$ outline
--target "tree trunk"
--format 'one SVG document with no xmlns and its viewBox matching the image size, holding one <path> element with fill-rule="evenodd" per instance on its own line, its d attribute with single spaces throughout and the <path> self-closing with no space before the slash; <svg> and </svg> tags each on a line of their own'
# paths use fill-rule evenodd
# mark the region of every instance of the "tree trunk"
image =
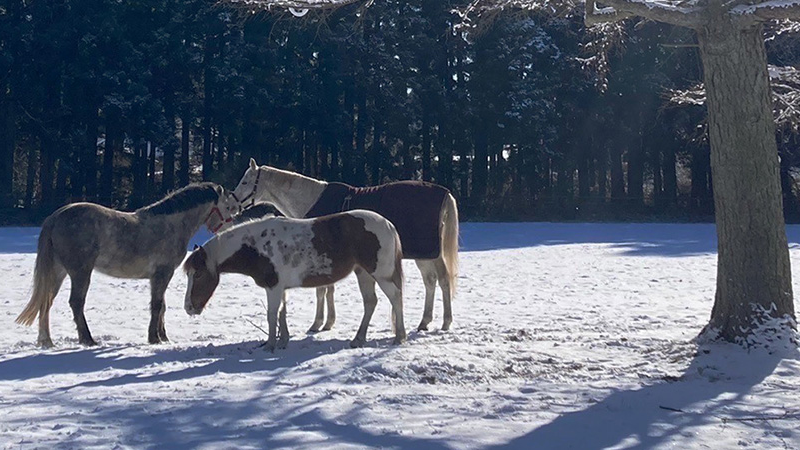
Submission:
<svg viewBox="0 0 800 450">
<path fill-rule="evenodd" d="M 186 114 L 181 119 L 181 153 L 180 158 L 179 181 L 180 186 L 185 186 L 189 184 L 189 166 L 190 138 L 191 138 L 190 131 L 190 120 Z"/>
<path fill-rule="evenodd" d="M 586 200 L 590 195 L 590 176 L 591 172 L 589 166 L 590 164 L 588 150 L 588 146 L 586 142 L 583 142 L 580 149 L 578 149 L 578 162 L 577 166 L 578 174 L 578 201 L 579 203 Z"/>
<path fill-rule="evenodd" d="M 99 112 L 97 107 L 93 105 L 87 115 L 87 122 L 83 155 L 81 159 L 81 166 L 80 168 L 83 172 L 82 180 L 85 188 L 85 198 L 89 201 L 97 201 L 97 140 L 99 124 Z"/>
<path fill-rule="evenodd" d="M 601 146 L 598 153 L 596 163 L 598 197 L 602 202 L 606 201 L 608 182 L 608 173 L 607 175 L 608 159 L 607 150 L 605 146 Z"/>
<path fill-rule="evenodd" d="M 620 202 L 625 196 L 625 189 L 624 172 L 622 164 L 622 156 L 623 152 L 620 146 L 613 143 L 609 151 L 611 162 L 611 198 L 612 202 Z"/>
<path fill-rule="evenodd" d="M 362 87 L 358 95 L 357 108 L 356 143 L 355 144 L 355 151 L 353 161 L 354 176 L 353 180 L 356 185 L 363 186 L 366 181 L 366 138 L 369 118 L 368 118 L 366 93 Z"/>
<path fill-rule="evenodd" d="M 41 205 L 49 211 L 52 207 L 54 203 L 54 188 L 53 184 L 54 180 L 56 144 L 54 138 L 49 134 L 51 130 L 45 130 L 40 137 L 40 167 Z"/>
<path fill-rule="evenodd" d="M 35 195 L 35 188 L 37 160 L 38 152 L 36 151 L 36 147 L 31 141 L 28 144 L 27 166 L 26 183 L 26 188 L 24 202 L 24 207 L 29 210 L 32 206 Z"/>
<path fill-rule="evenodd" d="M 146 156 L 148 157 L 147 176 L 147 188 L 145 198 L 145 204 L 155 197 L 156 191 L 156 146 L 150 141 L 148 141 L 146 146 L 147 150 Z"/>
<path fill-rule="evenodd" d="M 175 153 L 176 147 L 175 143 L 176 125 L 175 115 L 170 101 L 169 105 L 166 109 L 166 117 L 168 124 L 168 128 L 170 132 L 170 137 L 163 142 L 163 150 L 162 179 L 161 192 L 166 193 L 170 191 L 174 188 L 175 180 L 174 176 L 175 172 Z"/>
<path fill-rule="evenodd" d="M 9 207 L 13 205 L 13 185 L 14 163 L 14 153 L 16 144 L 15 135 L 16 122 L 12 105 L 10 99 L 3 99 L 0 103 L 0 207 Z M 5 92 L 0 92 L 1 96 Z"/>
<path fill-rule="evenodd" d="M 663 199 L 663 184 L 662 165 L 662 161 L 660 149 L 660 146 L 657 142 L 651 145 L 651 166 L 653 174 L 653 204 L 659 208 L 664 204 Z M 664 142 L 662 137 L 660 136 L 659 143 Z"/>
<path fill-rule="evenodd" d="M 475 152 L 472 170 L 473 174 L 472 181 L 472 191 L 470 195 L 472 204 L 476 206 L 481 204 L 484 200 L 487 186 L 488 171 L 487 167 L 488 149 L 488 141 L 487 130 L 481 126 L 476 130 L 475 145 Z"/>
<path fill-rule="evenodd" d="M 768 319 L 790 317 L 794 325 L 794 312 L 789 255 L 782 208 L 778 158 L 762 25 L 741 29 L 726 19 L 718 18 L 697 33 L 704 70 L 711 151 L 711 163 L 718 241 L 717 289 L 711 317 L 706 330 L 728 341 L 734 341 L 752 335 L 754 328 Z"/>
<path fill-rule="evenodd" d="M 146 180 L 147 172 L 147 159 L 146 144 L 143 139 L 134 139 L 134 152 L 131 170 L 132 178 L 132 190 L 129 205 L 130 209 L 135 209 L 144 205 L 145 201 Z"/>
<path fill-rule="evenodd" d="M 347 183 L 353 183 L 353 160 L 355 140 L 355 95 L 353 91 L 353 87 L 351 86 L 345 89 L 344 98 L 344 116 L 345 124 L 342 128 L 341 149 L 341 180 Z"/>
<path fill-rule="evenodd" d="M 668 207 L 674 206 L 677 198 L 677 181 L 676 158 L 674 145 L 674 141 L 670 139 L 667 143 L 663 150 L 663 192 L 664 204 Z"/>
<path fill-rule="evenodd" d="M 426 113 L 423 113 L 423 117 L 421 133 L 421 153 L 420 151 L 422 174 L 422 180 L 427 181 L 432 181 L 431 158 L 431 130 L 430 115 Z"/>
<path fill-rule="evenodd" d="M 382 141 L 384 124 L 382 113 L 376 104 L 377 112 L 373 128 L 373 135 L 371 153 L 371 165 L 370 183 L 374 185 L 380 184 L 382 179 L 381 175 L 385 157 L 384 149 Z"/>
<path fill-rule="evenodd" d="M 643 145 L 641 145 L 641 137 L 638 137 L 638 142 L 628 148 L 628 165 L 627 169 L 628 183 L 628 197 L 632 206 L 642 206 L 644 198 L 643 190 L 644 172 L 644 160 L 645 158 Z"/>
<path fill-rule="evenodd" d="M 209 180 L 213 170 L 212 137 L 212 103 L 214 76 L 211 66 L 211 60 L 214 54 L 212 48 L 211 37 L 207 37 L 204 55 L 204 75 L 203 79 L 204 83 L 203 114 L 203 137 L 202 176 L 203 180 Z"/>
</svg>

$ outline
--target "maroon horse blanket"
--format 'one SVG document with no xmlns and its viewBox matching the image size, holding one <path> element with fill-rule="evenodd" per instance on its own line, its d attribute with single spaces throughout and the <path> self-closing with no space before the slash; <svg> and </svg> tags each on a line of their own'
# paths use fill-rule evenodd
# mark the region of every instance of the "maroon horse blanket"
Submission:
<svg viewBox="0 0 800 450">
<path fill-rule="evenodd" d="M 398 231 L 403 249 L 404 257 L 410 259 L 434 259 L 440 256 L 441 248 L 439 229 L 440 213 L 445 196 L 449 193 L 448 189 L 435 184 L 417 181 L 400 181 L 372 187 L 355 187 L 341 183 L 329 183 L 316 202 L 306 215 L 307 219 L 355 209 L 364 209 L 376 212 L 392 222 Z"/>
</svg>

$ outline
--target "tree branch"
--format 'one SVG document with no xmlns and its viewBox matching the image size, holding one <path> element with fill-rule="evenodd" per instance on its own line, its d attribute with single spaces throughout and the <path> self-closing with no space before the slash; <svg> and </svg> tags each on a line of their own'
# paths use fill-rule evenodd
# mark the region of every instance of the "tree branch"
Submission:
<svg viewBox="0 0 800 450">
<path fill-rule="evenodd" d="M 594 0 L 587 0 L 586 16 L 585 21 L 587 25 L 620 20 L 634 16 L 638 16 L 648 19 L 673 25 L 690 28 L 699 28 L 704 22 L 701 8 L 676 6 L 669 3 L 649 0 L 600 0 L 607 8 L 597 8 Z"/>
<path fill-rule="evenodd" d="M 230 0 L 234 3 L 239 3 L 247 6 L 267 9 L 280 8 L 300 10 L 306 10 L 310 9 L 321 10 L 338 8 L 347 5 L 367 0 Z"/>
<path fill-rule="evenodd" d="M 796 0 L 772 0 L 751 5 L 743 5 L 737 6 L 731 9 L 731 14 L 739 14 L 743 16 L 750 15 L 762 20 L 795 19 L 800 19 L 800 1 Z"/>
<path fill-rule="evenodd" d="M 622 13 L 618 12 L 613 8 L 608 7 L 604 8 L 598 8 L 596 4 L 596 0 L 586 0 L 586 3 L 584 20 L 586 27 L 604 23 L 617 22 L 632 17 L 632 14 Z"/>
</svg>

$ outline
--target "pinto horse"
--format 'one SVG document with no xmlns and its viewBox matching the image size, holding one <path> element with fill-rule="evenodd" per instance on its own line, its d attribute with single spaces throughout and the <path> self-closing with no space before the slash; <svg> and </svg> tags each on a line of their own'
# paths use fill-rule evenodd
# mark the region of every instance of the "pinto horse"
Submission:
<svg viewBox="0 0 800 450">
<path fill-rule="evenodd" d="M 120 212 L 92 203 L 74 203 L 60 208 L 44 221 L 39 238 L 34 273 L 34 285 L 31 299 L 15 322 L 29 326 L 39 316 L 38 346 L 53 347 L 49 327 L 49 311 L 65 277 L 69 275 L 72 285 L 69 301 L 77 328 L 80 343 L 89 346 L 96 345 L 86 322 L 83 309 L 93 269 L 113 277 L 133 279 L 149 279 L 151 286 L 151 319 L 148 331 L 149 343 L 168 342 L 164 321 L 165 309 L 164 294 L 176 268 L 185 257 L 188 242 L 204 222 L 211 228 L 229 221 L 232 212 L 239 207 L 221 187 L 212 183 L 197 183 L 180 189 L 151 205 L 132 212 Z"/>
<path fill-rule="evenodd" d="M 200 314 L 218 285 L 221 273 L 240 273 L 251 277 L 267 294 L 267 315 L 269 326 L 267 349 L 286 348 L 289 338 L 285 309 L 285 290 L 298 287 L 317 287 L 333 284 L 355 271 L 364 302 L 364 315 L 359 329 L 351 344 L 352 348 L 362 346 L 366 341 L 367 329 L 377 303 L 375 288 L 376 282 L 391 301 L 395 344 L 403 342 L 406 337 L 403 319 L 402 290 L 402 249 L 396 229 L 388 220 L 371 211 L 356 210 L 313 219 L 293 219 L 282 217 L 273 217 L 243 223 L 216 235 L 202 246 L 195 249 L 183 265 L 188 278 L 185 309 L 190 316 Z M 280 320 L 280 333 L 276 332 Z"/>
<path fill-rule="evenodd" d="M 430 183 L 410 181 L 396 182 L 374 187 L 358 188 L 341 183 L 330 183 L 267 166 L 260 166 L 251 158 L 249 167 L 231 196 L 238 200 L 243 209 L 262 202 L 271 203 L 285 216 L 296 218 L 309 218 L 354 209 L 364 209 L 377 212 L 389 220 L 396 226 L 402 243 L 405 259 L 414 259 L 421 272 L 426 291 L 424 312 L 418 330 L 426 330 L 433 317 L 433 306 L 436 284 L 440 286 L 443 296 L 444 314 L 442 330 L 448 330 L 452 322 L 451 302 L 455 291 L 458 268 L 458 236 L 459 230 L 458 211 L 455 199 L 446 188 Z M 310 331 L 318 331 L 322 325 L 324 302 L 327 297 L 328 319 L 322 329 L 330 329 L 335 319 L 333 303 L 333 284 L 317 289 L 317 315 Z"/>
</svg>

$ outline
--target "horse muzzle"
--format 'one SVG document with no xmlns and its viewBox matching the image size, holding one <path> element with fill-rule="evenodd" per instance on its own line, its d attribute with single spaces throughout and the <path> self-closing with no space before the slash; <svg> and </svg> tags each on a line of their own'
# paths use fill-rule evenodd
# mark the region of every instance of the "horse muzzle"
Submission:
<svg viewBox="0 0 800 450">
<path fill-rule="evenodd" d="M 202 309 L 196 309 L 192 304 L 188 303 L 186 304 L 185 305 L 185 310 L 188 315 L 193 316 L 197 316 L 201 314 L 202 313 Z"/>
</svg>

